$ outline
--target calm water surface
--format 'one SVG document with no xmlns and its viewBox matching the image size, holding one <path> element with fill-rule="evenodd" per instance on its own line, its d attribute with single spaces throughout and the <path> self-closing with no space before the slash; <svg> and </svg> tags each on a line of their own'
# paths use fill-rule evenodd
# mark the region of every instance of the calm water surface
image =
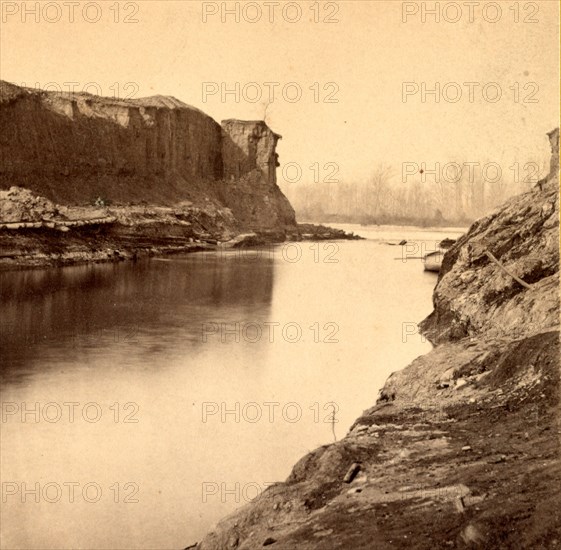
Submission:
<svg viewBox="0 0 561 550">
<path fill-rule="evenodd" d="M 1 321 L 0 325 L 2 404 L 0 475 L 2 482 L 1 548 L 16 549 L 180 549 L 199 539 L 218 519 L 255 496 L 265 485 L 285 479 L 294 463 L 306 453 L 334 439 L 330 414 L 336 409 L 335 436 L 340 439 L 361 412 L 375 403 L 377 392 L 389 374 L 431 348 L 417 334 L 403 340 L 404 324 L 416 323 L 431 311 L 431 295 L 437 276 L 423 272 L 420 260 L 400 261 L 404 249 L 381 242 L 405 239 L 429 252 L 441 238 L 458 236 L 458 231 L 427 231 L 404 228 L 343 226 L 367 237 L 366 241 L 291 245 L 258 251 L 200 254 L 119 264 L 104 264 L 0 274 Z"/>
</svg>

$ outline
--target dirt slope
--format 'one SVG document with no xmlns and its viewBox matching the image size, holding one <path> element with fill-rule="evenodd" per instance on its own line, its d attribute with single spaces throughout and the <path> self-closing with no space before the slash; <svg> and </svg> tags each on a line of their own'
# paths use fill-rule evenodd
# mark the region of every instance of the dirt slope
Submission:
<svg viewBox="0 0 561 550">
<path fill-rule="evenodd" d="M 0 80 L 0 190 L 15 186 L 22 187 L 61 205 L 90 205 L 100 198 L 107 204 L 128 205 L 146 204 L 172 206 L 187 200 L 200 207 L 210 203 L 217 208 L 230 208 L 245 229 L 279 228 L 296 225 L 294 211 L 276 184 L 275 170 L 277 161 L 276 144 L 280 137 L 260 121 L 225 121 L 222 126 L 201 111 L 171 97 L 158 96 L 134 100 L 107 98 L 84 93 L 70 94 L 22 88 Z"/>
</svg>

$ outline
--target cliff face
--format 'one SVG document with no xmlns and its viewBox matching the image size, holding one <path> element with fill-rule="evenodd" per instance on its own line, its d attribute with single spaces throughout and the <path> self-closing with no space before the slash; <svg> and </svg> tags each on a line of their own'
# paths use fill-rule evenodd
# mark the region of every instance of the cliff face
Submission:
<svg viewBox="0 0 561 550">
<path fill-rule="evenodd" d="M 515 198 L 476 224 L 445 254 L 444 265 L 434 292 L 434 312 L 421 325 L 437 345 L 432 351 L 389 377 L 375 406 L 360 416 L 344 439 L 316 450 L 299 461 L 286 481 L 268 489 L 259 497 L 218 524 L 197 547 L 201 550 L 230 548 L 255 549 L 270 545 L 276 549 L 345 549 L 558 548 L 561 537 L 561 486 L 559 384 L 559 226 L 558 132 L 551 133 L 552 172 L 531 191 Z M 357 473 L 349 483 L 348 471 Z M 500 266 L 485 253 L 490 252 Z"/>
<path fill-rule="evenodd" d="M 271 131 L 263 121 L 249 121 L 227 120 L 222 122 L 223 134 L 222 156 L 228 178 L 232 180 L 238 179 L 257 168 L 263 174 L 268 184 L 276 184 L 276 169 L 278 165 L 276 152 L 276 145 L 281 136 Z"/>
<path fill-rule="evenodd" d="M 243 228 L 277 228 L 282 225 L 295 226 L 294 212 L 275 182 L 275 147 L 278 137 L 262 122 L 225 121 L 224 129 L 209 116 L 173 98 L 159 96 L 135 100 L 119 100 L 83 94 L 64 94 L 25 89 L 0 81 L 0 190 L 17 184 L 60 204 L 90 204 L 99 197 L 106 203 L 133 204 L 146 203 L 169 205 L 184 201 L 202 205 L 210 201 L 217 207 L 231 207 Z"/>
<path fill-rule="evenodd" d="M 251 224 L 251 219 L 256 219 L 260 225 L 272 224 L 274 226 L 294 224 L 294 211 L 276 184 L 276 173 L 277 163 L 276 145 L 281 136 L 272 132 L 263 121 L 249 121 L 227 120 L 222 122 L 222 158 L 226 185 L 221 199 L 232 211 L 235 217 L 245 225 Z"/>
</svg>

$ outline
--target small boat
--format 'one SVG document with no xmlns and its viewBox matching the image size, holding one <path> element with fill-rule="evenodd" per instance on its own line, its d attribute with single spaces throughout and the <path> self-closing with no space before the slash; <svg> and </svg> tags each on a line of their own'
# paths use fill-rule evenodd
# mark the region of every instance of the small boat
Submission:
<svg viewBox="0 0 561 550">
<path fill-rule="evenodd" d="M 424 271 L 439 272 L 441 268 L 444 255 L 446 251 L 441 249 L 434 252 L 429 253 L 425 255 L 423 259 L 424 265 Z"/>
</svg>

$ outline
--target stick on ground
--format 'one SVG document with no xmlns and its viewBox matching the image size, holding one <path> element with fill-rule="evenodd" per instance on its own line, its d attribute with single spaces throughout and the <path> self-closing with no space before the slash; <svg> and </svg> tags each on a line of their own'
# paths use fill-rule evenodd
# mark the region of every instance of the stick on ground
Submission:
<svg viewBox="0 0 561 550">
<path fill-rule="evenodd" d="M 500 262 L 491 252 L 487 251 L 485 251 L 485 253 L 489 259 L 490 259 L 497 265 L 506 273 L 522 286 L 530 290 L 531 286 L 532 285 L 530 285 L 516 276 L 500 263 Z"/>
</svg>

